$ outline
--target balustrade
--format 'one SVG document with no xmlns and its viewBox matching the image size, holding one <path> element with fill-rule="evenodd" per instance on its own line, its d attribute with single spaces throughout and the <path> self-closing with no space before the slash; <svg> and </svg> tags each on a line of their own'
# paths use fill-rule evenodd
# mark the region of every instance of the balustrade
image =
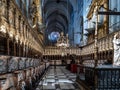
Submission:
<svg viewBox="0 0 120 90">
<path fill-rule="evenodd" d="M 120 86 L 119 83 L 120 85 L 120 78 L 119 80 L 120 76 L 120 68 L 116 66 L 108 65 L 109 66 L 104 65 L 100 65 L 97 67 L 96 68 L 87 66 L 78 65 L 78 72 L 77 76 L 78 74 L 78 79 L 82 81 L 84 81 L 84 83 L 85 83 L 87 87 L 89 87 L 90 90 L 104 90 L 102 89 L 111 90 L 119 90 Z"/>
</svg>

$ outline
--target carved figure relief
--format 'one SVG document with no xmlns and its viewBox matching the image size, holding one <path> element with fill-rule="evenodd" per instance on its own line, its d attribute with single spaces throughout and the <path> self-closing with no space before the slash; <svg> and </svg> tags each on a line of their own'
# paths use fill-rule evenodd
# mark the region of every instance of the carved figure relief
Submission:
<svg viewBox="0 0 120 90">
<path fill-rule="evenodd" d="M 3 73 L 7 72 L 7 61 L 9 58 L 9 56 L 0 56 L 0 73 Z"/>
<path fill-rule="evenodd" d="M 6 82 L 6 78 L 5 80 L 1 80 L 0 82 L 1 90 L 4 90 Z"/>
<path fill-rule="evenodd" d="M 16 13 L 16 18 L 14 19 L 16 20 L 15 23 L 16 21 L 15 25 L 18 32 L 19 24 L 18 17 Z"/>
<path fill-rule="evenodd" d="M 8 69 L 9 72 L 15 70 L 19 69 L 18 68 L 18 58 L 17 57 L 13 57 L 9 60 L 8 64 L 9 70 Z"/>
<path fill-rule="evenodd" d="M 24 82 L 26 81 L 22 81 L 21 84 L 21 90 L 25 90 L 26 83 Z"/>
<path fill-rule="evenodd" d="M 1 60 L 0 58 L 0 74 L 3 73 L 7 72 L 7 61 L 5 60 Z"/>
<path fill-rule="evenodd" d="M 29 77 L 29 83 L 32 84 L 32 80 L 30 76 Z"/>
<path fill-rule="evenodd" d="M 118 33 L 116 34 L 115 34 L 113 39 L 114 49 L 114 58 L 113 65 L 115 65 L 119 66 L 120 64 L 120 42 L 119 33 Z"/>
<path fill-rule="evenodd" d="M 34 66 L 33 65 L 34 60 L 32 59 L 31 58 L 30 66 Z"/>
<path fill-rule="evenodd" d="M 0 1 L 0 11 L 1 13 L 0 14 L 3 16 L 5 16 L 6 10 L 6 5 L 5 7 L 6 3 L 6 0 L 4 1 Z"/>
<path fill-rule="evenodd" d="M 20 32 L 22 35 L 23 29 L 23 22 L 21 18 L 20 27 Z"/>
<path fill-rule="evenodd" d="M 21 58 L 19 61 L 19 69 L 24 69 L 25 67 L 25 62 L 26 58 Z"/>
<path fill-rule="evenodd" d="M 23 80 L 23 75 L 21 71 L 19 74 L 18 72 L 18 84 L 17 87 L 18 85 L 21 89 L 21 80 Z"/>
<path fill-rule="evenodd" d="M 26 60 L 26 67 L 29 67 L 30 62 L 29 58 L 27 59 Z"/>
<path fill-rule="evenodd" d="M 26 77 L 29 77 L 30 73 L 29 69 L 28 71 L 27 69 Z"/>
<path fill-rule="evenodd" d="M 14 87 L 14 84 L 13 79 L 11 75 L 8 75 L 6 79 L 2 80 L 1 79 L 0 85 L 1 83 L 1 90 L 6 90 L 11 87 Z M 15 88 L 10 89 L 13 90 L 15 90 Z"/>
<path fill-rule="evenodd" d="M 14 22 L 13 17 L 13 9 L 14 8 L 10 7 L 9 14 L 9 20 L 10 24 L 13 24 L 13 20 Z"/>
<path fill-rule="evenodd" d="M 31 77 L 33 75 L 34 71 L 34 69 L 32 69 L 31 72 Z"/>
</svg>

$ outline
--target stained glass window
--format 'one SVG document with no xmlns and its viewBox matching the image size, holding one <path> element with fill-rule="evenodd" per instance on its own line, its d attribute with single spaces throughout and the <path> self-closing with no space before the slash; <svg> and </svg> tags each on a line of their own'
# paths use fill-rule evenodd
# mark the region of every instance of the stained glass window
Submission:
<svg viewBox="0 0 120 90">
<path fill-rule="evenodd" d="M 56 42 L 60 36 L 59 32 L 51 32 L 48 36 L 49 40 L 52 42 Z"/>
</svg>

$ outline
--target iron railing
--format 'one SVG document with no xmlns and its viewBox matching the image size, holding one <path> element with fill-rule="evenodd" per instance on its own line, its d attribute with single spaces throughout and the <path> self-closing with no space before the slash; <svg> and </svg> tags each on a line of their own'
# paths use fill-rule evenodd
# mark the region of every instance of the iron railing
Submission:
<svg viewBox="0 0 120 90">
<path fill-rule="evenodd" d="M 82 80 L 84 84 L 85 83 L 86 83 L 86 87 L 90 87 L 91 90 L 120 90 L 120 67 L 109 65 L 101 65 L 95 68 L 93 67 L 88 67 L 80 65 L 78 65 L 78 72 L 79 70 L 78 75 L 79 80 Z M 84 80 L 83 78 L 84 76 Z"/>
</svg>

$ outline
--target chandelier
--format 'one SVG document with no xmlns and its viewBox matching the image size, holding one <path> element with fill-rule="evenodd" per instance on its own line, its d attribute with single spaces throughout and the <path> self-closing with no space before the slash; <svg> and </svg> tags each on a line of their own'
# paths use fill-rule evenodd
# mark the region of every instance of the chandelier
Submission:
<svg viewBox="0 0 120 90">
<path fill-rule="evenodd" d="M 69 44 L 68 35 L 67 33 L 65 37 L 62 31 L 59 38 L 57 41 L 57 42 L 56 46 L 59 47 L 65 48 L 69 47 Z"/>
</svg>

